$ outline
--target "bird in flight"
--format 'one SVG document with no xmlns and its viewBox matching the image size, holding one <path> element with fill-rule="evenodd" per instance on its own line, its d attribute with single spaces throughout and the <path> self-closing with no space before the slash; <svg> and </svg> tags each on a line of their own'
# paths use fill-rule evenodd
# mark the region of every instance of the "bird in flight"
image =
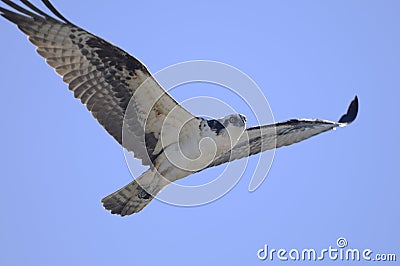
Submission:
<svg viewBox="0 0 400 266">
<path fill-rule="evenodd" d="M 111 136 L 125 149 L 133 153 L 136 158 L 141 160 L 143 165 L 149 166 L 148 170 L 127 185 L 102 199 L 103 206 L 112 213 L 124 216 L 139 212 L 169 183 L 205 169 L 272 149 L 293 144 L 334 128 L 348 125 L 355 120 L 358 112 L 358 100 L 356 96 L 350 104 L 346 113 L 337 122 L 315 119 L 293 119 L 278 123 L 246 128 L 246 117 L 235 113 L 219 119 L 208 119 L 194 116 L 175 101 L 157 82 L 144 65 L 137 59 L 121 49 L 70 22 L 47 0 L 41 0 L 53 15 L 46 13 L 27 0 L 21 0 L 23 6 L 8 0 L 2 0 L 9 8 L 0 7 L 0 14 L 15 25 L 28 36 L 31 43 L 36 46 L 36 50 L 63 79 L 73 93 L 86 107 Z"/>
</svg>

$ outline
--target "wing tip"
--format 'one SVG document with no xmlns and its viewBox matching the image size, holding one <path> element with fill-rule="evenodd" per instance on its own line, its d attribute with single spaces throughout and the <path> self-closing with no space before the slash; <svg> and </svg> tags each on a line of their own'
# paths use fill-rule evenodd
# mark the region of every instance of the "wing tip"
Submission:
<svg viewBox="0 0 400 266">
<path fill-rule="evenodd" d="M 359 105 L 358 99 L 357 95 L 356 95 L 350 104 L 347 110 L 346 114 L 345 114 L 339 119 L 338 123 L 347 125 L 353 122 L 356 118 L 358 113 Z"/>
<path fill-rule="evenodd" d="M 48 14 L 37 7 L 28 0 L 20 0 L 27 8 L 17 4 L 10 0 L 0 0 L 2 2 L 12 8 L 12 11 L 4 8 L 0 7 L 0 15 L 10 20 L 15 23 L 12 19 L 19 18 L 23 18 L 21 17 L 32 19 L 39 19 L 37 18 L 55 20 L 59 22 L 74 25 L 61 14 L 54 6 L 49 0 L 41 0 L 44 4 L 52 13 L 54 15 L 61 20 L 57 20 Z M 21 13 L 13 12 L 17 11 Z"/>
</svg>

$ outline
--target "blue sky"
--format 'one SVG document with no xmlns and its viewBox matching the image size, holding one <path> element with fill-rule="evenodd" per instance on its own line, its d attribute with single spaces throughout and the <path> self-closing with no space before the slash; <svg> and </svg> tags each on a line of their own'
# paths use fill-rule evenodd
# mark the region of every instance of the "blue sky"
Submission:
<svg viewBox="0 0 400 266">
<path fill-rule="evenodd" d="M 55 6 L 71 21 L 119 46 L 139 58 L 153 72 L 183 61 L 199 59 L 220 61 L 232 65 L 249 75 L 260 87 L 267 98 L 277 121 L 298 117 L 337 120 L 356 93 L 360 98 L 360 111 L 357 120 L 349 127 L 326 133 L 298 144 L 277 150 L 271 170 L 262 186 L 251 194 L 247 189 L 251 174 L 245 174 L 231 192 L 213 203 L 197 207 L 175 207 L 155 200 L 139 214 L 121 218 L 103 210 L 99 199 L 131 181 L 121 148 L 98 124 L 55 74 L 34 51 L 26 37 L 7 21 L 1 19 L 0 65 L 1 91 L 1 174 L 0 199 L 2 203 L 0 265 L 105 265 L 126 263 L 135 265 L 264 265 L 272 262 L 257 259 L 257 251 L 266 244 L 272 249 L 312 248 L 320 250 L 336 244 L 336 238 L 346 237 L 349 248 L 371 249 L 376 253 L 396 253 L 399 261 L 400 212 L 398 190 L 400 186 L 398 170 L 399 131 L 398 114 L 400 56 L 399 1 L 252 1 L 248 2 L 216 1 L 187 2 L 177 1 L 54 1 Z M 197 84 L 189 95 L 210 95 L 234 102 L 224 90 L 205 84 Z M 220 171 L 217 167 L 192 176 L 193 180 L 208 180 Z M 178 100 L 185 100 L 185 85 L 172 93 Z M 277 262 L 281 264 L 301 265 L 308 262 Z M 337 265 L 339 261 L 324 260 L 324 265 Z M 347 264 L 362 265 L 361 261 Z M 395 265 L 394 261 L 380 264 Z M 256 157 L 248 163 L 254 164 Z"/>
</svg>

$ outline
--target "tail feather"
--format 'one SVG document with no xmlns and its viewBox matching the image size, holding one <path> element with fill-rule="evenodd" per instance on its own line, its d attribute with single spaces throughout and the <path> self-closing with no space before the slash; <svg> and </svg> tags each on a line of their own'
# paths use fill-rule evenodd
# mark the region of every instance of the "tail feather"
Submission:
<svg viewBox="0 0 400 266">
<path fill-rule="evenodd" d="M 165 185 L 161 185 L 165 182 L 153 182 L 158 180 L 154 180 L 159 176 L 155 176 L 149 171 L 138 178 L 127 185 L 123 187 L 117 191 L 105 197 L 101 201 L 105 209 L 110 210 L 112 214 L 118 214 L 122 216 L 130 215 L 134 213 L 141 211 L 145 206 L 147 206 L 154 197 Z M 146 190 L 142 186 L 147 184 L 153 184 Z"/>
<path fill-rule="evenodd" d="M 128 215 L 139 212 L 141 210 L 154 198 L 149 194 L 134 180 L 132 182 L 115 192 L 102 199 L 102 202 L 105 209 L 110 210 L 112 214 L 118 214 L 122 216 Z"/>
</svg>

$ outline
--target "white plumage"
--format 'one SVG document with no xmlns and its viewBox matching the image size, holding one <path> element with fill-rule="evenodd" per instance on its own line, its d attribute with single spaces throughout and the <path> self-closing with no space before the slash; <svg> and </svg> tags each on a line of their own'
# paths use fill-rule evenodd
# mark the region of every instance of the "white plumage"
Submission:
<svg viewBox="0 0 400 266">
<path fill-rule="evenodd" d="M 182 107 L 161 87 L 142 63 L 121 49 L 75 25 L 62 16 L 47 0 L 41 0 L 58 19 L 53 18 L 26 0 L 20 0 L 28 9 L 16 4 L 9 0 L 1 0 L 16 11 L 0 8 L 1 15 L 13 23 L 28 36 L 30 41 L 37 47 L 37 51 L 68 85 L 75 97 L 79 99 L 106 130 L 112 136 L 126 149 L 133 152 L 135 157 L 141 160 L 144 165 L 148 165 L 149 169 L 138 178 L 119 190 L 102 199 L 104 207 L 112 212 L 123 216 L 138 212 L 144 208 L 159 191 L 169 183 L 205 169 L 271 149 L 292 144 L 337 127 L 349 124 L 356 118 L 358 110 L 358 101 L 357 96 L 351 103 L 346 114 L 337 122 L 322 120 L 296 119 L 269 125 L 245 128 L 246 119 L 243 115 L 233 114 L 223 118 L 207 120 L 203 118 L 196 117 Z"/>
</svg>

